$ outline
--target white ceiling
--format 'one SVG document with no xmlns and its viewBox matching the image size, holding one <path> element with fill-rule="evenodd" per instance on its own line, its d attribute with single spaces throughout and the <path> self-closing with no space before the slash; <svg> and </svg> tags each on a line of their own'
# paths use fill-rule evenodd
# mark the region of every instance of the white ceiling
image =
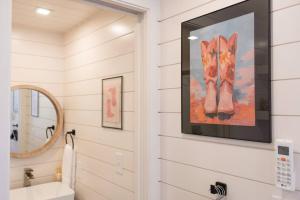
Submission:
<svg viewBox="0 0 300 200">
<path fill-rule="evenodd" d="M 87 3 L 83 3 L 78 0 L 13 0 L 13 24 L 20 24 L 49 31 L 63 33 L 69 30 L 73 27 L 85 20 L 97 12 L 102 11 L 99 8 Z M 36 14 L 35 9 L 39 7 L 46 8 L 52 11 L 49 16 L 44 16 Z"/>
</svg>

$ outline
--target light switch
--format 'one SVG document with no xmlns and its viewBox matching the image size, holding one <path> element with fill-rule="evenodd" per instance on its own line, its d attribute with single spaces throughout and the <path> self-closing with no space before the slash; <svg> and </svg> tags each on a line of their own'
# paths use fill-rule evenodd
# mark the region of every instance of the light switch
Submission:
<svg viewBox="0 0 300 200">
<path fill-rule="evenodd" d="M 123 153 L 119 152 L 117 152 L 115 153 L 116 161 L 116 173 L 120 175 L 123 175 L 124 167 L 124 158 Z"/>
</svg>

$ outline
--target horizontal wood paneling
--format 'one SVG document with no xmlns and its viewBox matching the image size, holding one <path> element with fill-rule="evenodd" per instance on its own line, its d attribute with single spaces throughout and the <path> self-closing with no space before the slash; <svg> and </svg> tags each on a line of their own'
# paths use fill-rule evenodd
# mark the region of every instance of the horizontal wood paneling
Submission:
<svg viewBox="0 0 300 200">
<path fill-rule="evenodd" d="M 272 13 L 272 44 L 275 45 L 286 43 L 292 41 L 299 41 L 299 36 L 296 35 L 299 25 L 292 18 L 298 14 L 297 10 L 299 5 L 290 1 L 273 0 L 272 2 L 276 2 L 273 8 L 275 10 L 279 8 L 289 8 L 287 9 L 282 9 Z M 165 20 L 160 23 L 161 32 L 161 43 L 163 43 L 177 39 L 181 38 L 181 23 L 188 20 L 199 16 L 204 15 L 209 13 L 237 3 L 242 2 L 242 0 L 227 0 L 226 2 L 222 0 L 215 0 L 210 3 L 193 9 Z M 289 21 L 291 23 L 285 23 L 285 21 Z M 189 1 L 186 3 L 189 4 Z"/>
<path fill-rule="evenodd" d="M 60 47 L 55 45 L 39 43 L 26 40 L 21 40 L 13 39 L 12 42 L 12 52 L 15 53 L 23 54 L 28 55 L 32 55 L 44 57 L 57 58 L 63 58 L 63 48 Z"/>
<path fill-rule="evenodd" d="M 11 85 L 22 84 L 29 84 L 41 87 L 47 90 L 53 95 L 54 95 L 61 104 L 63 103 L 63 82 L 64 78 L 63 71 L 64 70 L 63 39 L 62 35 L 47 32 L 22 26 L 15 25 L 13 29 L 12 38 L 12 58 Z M 26 166 L 32 168 L 34 171 L 35 180 L 33 180 L 33 184 L 38 184 L 53 181 L 56 170 L 61 164 L 63 149 L 63 140 L 62 136 L 51 149 L 39 156 L 27 159 L 11 159 L 11 187 L 14 188 L 23 186 L 23 170 Z M 29 142 L 32 143 L 34 139 L 36 141 L 41 137 L 45 138 L 45 127 L 53 123 L 53 112 L 48 112 L 49 110 L 45 107 L 47 102 L 41 96 L 40 101 L 41 108 L 40 111 L 40 118 L 33 118 L 30 124 L 34 126 L 32 131 L 40 136 L 36 135 L 36 139 L 31 138 Z M 42 130 L 38 128 L 43 126 Z"/>
<path fill-rule="evenodd" d="M 223 0 L 214 0 L 209 3 L 202 6 L 196 7 L 190 7 L 194 9 L 192 9 L 182 13 L 174 16 L 162 21 L 160 24 L 160 33 L 161 43 L 165 42 L 180 38 L 181 23 L 199 16 L 204 15 L 217 10 L 221 9 L 239 2 L 244 1 L 242 0 L 226 0 L 226 2 Z M 189 6 L 190 1 L 186 1 L 184 6 Z M 200 1 L 198 5 L 201 5 L 201 1 Z M 193 3 L 196 1 L 192 1 Z"/>
<path fill-rule="evenodd" d="M 222 144 L 204 142 L 178 138 L 166 137 L 161 137 L 161 154 L 162 158 L 182 163 L 188 164 L 215 171 L 241 177 L 266 183 L 273 184 L 275 172 L 275 160 L 273 157 L 273 151 L 262 149 L 249 149 L 248 147 L 244 147 Z M 199 156 L 194 156 L 197 151 Z M 225 159 L 229 162 L 224 162 Z"/>
<path fill-rule="evenodd" d="M 162 160 L 161 163 L 162 177 L 162 181 L 167 183 L 171 183 L 176 186 L 184 189 L 188 191 L 211 198 L 213 198 L 209 191 L 209 185 L 217 180 L 220 181 L 226 182 L 228 187 L 228 199 L 259 200 L 263 200 L 270 199 L 275 189 L 273 185 L 266 184 L 251 180 L 245 179 L 238 177 L 212 171 L 201 168 L 196 167 L 189 165 L 185 165 L 180 163 Z M 295 192 L 293 195 L 295 200 L 300 192 Z"/>
<path fill-rule="evenodd" d="M 88 50 L 89 49 L 102 44 L 119 37 L 123 35 L 128 34 L 133 30 L 135 25 L 137 21 L 136 17 L 128 15 L 123 16 L 125 17 L 120 18 L 112 23 L 100 28 L 101 29 L 97 29 L 93 32 L 85 37 L 83 37 L 73 42 L 68 44 L 65 48 L 66 56 L 69 56 L 78 54 L 79 52 L 83 52 Z M 116 31 L 116 27 L 120 29 L 119 31 Z"/>
<path fill-rule="evenodd" d="M 300 70 L 298 66 L 300 65 L 300 61 L 298 57 L 298 53 L 296 53 L 300 51 L 300 42 L 295 42 L 297 43 L 291 43 L 289 44 L 276 46 L 272 48 L 272 65 L 273 63 L 272 70 L 272 79 L 275 80 L 300 78 Z"/>
<path fill-rule="evenodd" d="M 11 76 L 12 81 L 19 81 L 26 82 L 30 82 L 33 80 L 37 82 L 52 83 L 58 83 L 63 84 L 63 73 L 60 71 L 51 71 L 40 69 L 35 69 L 17 68 L 12 68 L 12 78 Z"/>
<path fill-rule="evenodd" d="M 78 163 L 79 171 L 81 167 L 82 169 L 92 173 L 97 174 L 97 176 L 101 177 L 106 180 L 111 182 L 118 186 L 123 187 L 131 191 L 133 191 L 133 180 L 134 176 L 132 172 L 125 170 L 124 169 L 123 174 L 119 174 L 115 173 L 115 167 L 109 164 L 102 162 L 98 160 L 83 156 L 79 154 L 78 157 Z"/>
<path fill-rule="evenodd" d="M 130 191 L 126 189 L 120 187 L 108 181 L 101 178 L 94 174 L 88 173 L 87 171 L 83 170 L 78 170 L 78 174 L 77 176 L 78 182 L 88 186 L 94 191 L 96 191 L 107 199 L 116 200 L 121 200 L 119 199 L 126 200 L 132 200 L 133 198 L 133 192 Z M 85 198 L 84 196 L 83 199 Z"/>
<path fill-rule="evenodd" d="M 108 129 L 86 125 L 80 125 L 72 123 L 65 123 L 65 130 L 70 130 L 74 128 L 76 130 L 77 134 L 76 138 L 89 141 L 113 147 L 118 149 L 122 149 L 130 151 L 133 151 L 134 132 L 130 131 L 122 131 L 118 130 Z"/>
<path fill-rule="evenodd" d="M 76 187 L 76 195 L 75 199 L 78 200 L 88 200 L 92 199 L 103 200 L 109 200 L 96 192 L 98 191 L 94 191 L 90 188 L 83 184 L 79 182 L 77 182 Z"/>
<path fill-rule="evenodd" d="M 135 62 L 135 34 L 134 30 L 137 22 L 137 18 L 131 15 L 121 15 L 117 14 L 104 19 L 96 18 L 84 23 L 65 35 L 65 42 L 66 46 L 65 51 L 66 56 L 65 69 L 64 99 L 65 127 L 66 130 L 75 129 L 77 133 L 75 145 L 77 147 L 78 157 L 76 199 L 81 200 L 87 199 L 92 200 L 107 199 L 114 200 L 125 199 L 132 200 L 134 192 L 134 160 L 135 110 L 135 104 L 134 100 L 135 92 L 134 78 Z M 102 106 L 102 79 L 113 77 L 123 75 L 123 130 L 119 130 L 106 128 L 102 128 L 101 124 Z M 118 155 L 121 155 L 121 167 L 124 174 L 119 174 Z"/>
<path fill-rule="evenodd" d="M 181 23 L 185 21 L 211 12 L 242 1 L 236 0 L 215 0 L 203 5 L 201 1 L 196 2 L 192 0 L 187 1 L 182 5 L 173 4 L 166 0 L 162 0 L 162 6 L 160 26 L 161 30 L 160 53 L 161 58 L 159 66 L 160 78 L 160 84 L 159 89 L 161 106 L 160 111 L 161 162 L 161 180 L 162 200 L 177 199 L 210 199 L 214 197 L 208 193 L 209 185 L 217 181 L 227 182 L 229 193 L 228 199 L 234 200 L 247 199 L 263 200 L 271 199 L 272 195 L 278 192 L 274 184 L 275 176 L 274 149 L 273 144 L 266 144 L 249 142 L 181 134 L 181 82 L 180 77 L 181 49 L 180 45 Z M 299 24 L 294 19 L 298 16 L 300 8 L 299 1 L 295 0 L 282 1 L 278 0 L 273 0 L 272 6 L 272 98 L 273 138 L 284 138 L 293 140 L 295 144 L 295 159 L 296 169 L 300 168 L 300 137 L 295 132 L 300 122 L 298 104 L 300 95 L 296 89 L 300 86 L 297 54 L 299 46 Z M 300 176 L 297 175 L 297 192 L 284 192 L 284 199 L 295 200 L 299 198 Z"/>
<path fill-rule="evenodd" d="M 290 7 L 286 9 L 279 10 L 275 12 L 273 12 L 272 19 L 272 43 L 273 45 L 277 45 L 294 42 L 296 41 L 300 41 L 300 37 L 298 33 L 300 32 L 300 24 L 295 20 L 293 19 L 298 18 L 300 17 L 299 9 L 300 11 L 300 5 L 296 6 Z M 285 23 L 288 21 L 290 23 Z"/>
<path fill-rule="evenodd" d="M 160 46 L 161 57 L 160 62 L 160 66 L 171 65 L 177 64 L 181 62 L 181 56 L 180 51 L 181 53 L 181 47 L 180 40 L 176 40 L 168 43 L 166 43 Z"/>
<path fill-rule="evenodd" d="M 133 52 L 134 46 L 134 34 L 132 33 L 117 38 L 111 41 L 112 42 L 105 43 L 102 45 L 96 46 L 80 53 L 72 56 L 65 59 L 66 67 L 66 69 L 68 69 L 85 66 L 86 65 L 94 63 L 94 62 L 106 60 L 112 58 L 128 53 Z"/>
<path fill-rule="evenodd" d="M 102 95 L 100 94 L 94 94 L 96 95 L 92 95 L 72 96 L 66 97 L 64 98 L 65 106 L 65 110 L 95 110 L 100 111 L 102 108 Z M 133 98 L 134 100 L 134 92 L 127 92 L 123 93 L 123 110 L 126 111 L 134 111 Z M 83 105 L 82 102 L 86 102 Z"/>
<path fill-rule="evenodd" d="M 115 57 L 111 59 L 101 61 L 86 65 L 82 67 L 73 69 L 68 71 L 69 72 L 65 74 L 65 81 L 68 82 L 73 82 L 83 80 L 108 76 L 116 75 L 124 73 L 129 73 L 133 71 L 134 65 L 134 56 L 133 51 L 129 53 L 123 54 L 119 56 Z"/>
<path fill-rule="evenodd" d="M 296 115 L 300 116 L 300 109 L 298 105 L 298 104 L 300 100 L 300 91 L 296 89 L 292 89 L 294 88 L 298 88 L 300 85 L 300 79 L 296 79 L 298 80 L 275 81 L 272 84 L 272 101 L 273 105 L 272 114 L 275 115 Z"/>
<path fill-rule="evenodd" d="M 236 145 L 241 145 L 249 147 L 258 148 L 271 149 L 273 147 L 265 144 L 255 143 L 244 141 L 227 140 L 214 138 L 205 137 L 201 137 L 192 135 L 182 134 L 181 131 L 181 113 L 160 113 L 160 124 L 161 122 L 160 134 L 163 135 L 174 137 L 206 141 Z M 286 138 L 294 141 L 295 145 L 294 150 L 295 152 L 300 153 L 300 141 L 299 134 L 295 134 L 295 130 L 296 130 L 300 122 L 300 117 L 290 116 L 272 116 L 273 124 L 273 138 Z"/>
<path fill-rule="evenodd" d="M 272 3 L 272 10 L 274 11 L 280 9 L 282 9 L 294 6 L 298 4 L 300 4 L 300 1 L 298 0 L 287 0 L 283 1 L 279 0 L 273 0 Z"/>
<path fill-rule="evenodd" d="M 21 40 L 31 41 L 34 42 L 48 44 L 60 46 L 63 46 L 64 41 L 62 36 L 60 35 L 62 34 L 46 31 L 45 31 L 41 29 L 34 29 L 32 26 L 30 29 L 26 26 L 17 24 L 13 24 L 13 31 L 11 37 L 12 39 Z"/>
<path fill-rule="evenodd" d="M 177 64 L 173 65 L 162 67 L 158 70 L 160 70 L 160 89 L 177 88 L 181 87 L 181 66 L 180 64 Z"/>
<path fill-rule="evenodd" d="M 11 64 L 13 68 L 17 68 L 34 69 L 46 70 L 51 71 L 49 70 L 58 71 L 62 71 L 65 69 L 61 67 L 64 65 L 64 60 L 60 58 L 55 58 L 43 57 L 31 55 L 24 54 L 12 53 L 11 56 Z"/>
<path fill-rule="evenodd" d="M 69 45 L 71 43 L 76 42 L 76 40 L 79 40 L 89 36 L 98 30 L 109 25 L 122 18 L 124 15 L 118 12 L 112 12 L 108 10 L 102 10 L 102 12 L 97 12 L 94 16 L 87 20 L 83 23 L 76 26 L 72 29 L 66 32 L 64 37 L 65 45 Z"/>
<path fill-rule="evenodd" d="M 37 85 L 37 86 L 47 90 L 48 91 L 56 97 L 58 101 L 62 104 L 63 103 L 61 97 L 63 97 L 63 87 L 61 83 L 49 83 L 37 82 L 33 80 L 33 81 L 28 82 L 20 81 L 12 81 L 11 84 L 12 86 L 17 85 L 27 84 L 32 85 Z"/>
<path fill-rule="evenodd" d="M 87 125 L 97 127 L 101 127 L 101 112 L 97 111 L 87 110 L 65 110 L 64 114 L 65 116 L 65 123 L 73 123 L 81 125 Z M 123 112 L 123 126 L 124 130 L 129 131 L 133 131 L 134 129 L 134 112 Z"/>
<path fill-rule="evenodd" d="M 177 88 L 176 89 L 172 89 L 160 90 L 160 112 L 181 112 L 181 90 Z"/>
<path fill-rule="evenodd" d="M 186 189 L 181 189 L 181 188 L 166 184 L 167 183 L 161 183 L 161 199 L 164 200 L 206 200 L 210 199 L 206 197 L 189 191 L 184 190 Z"/>
<path fill-rule="evenodd" d="M 85 80 L 67 83 L 64 84 L 64 95 L 67 96 L 86 95 L 97 94 L 101 94 L 102 89 L 102 79 L 111 77 L 109 76 L 105 76 L 107 77 L 102 77 L 89 79 Z M 124 74 L 120 74 L 116 75 L 115 73 L 112 77 L 117 76 L 123 76 L 123 91 L 126 92 L 130 92 L 135 91 L 134 86 L 134 73 L 132 72 Z"/>
<path fill-rule="evenodd" d="M 161 20 L 164 20 L 171 17 L 182 13 L 188 10 L 193 9 L 196 7 L 198 7 L 202 6 L 207 3 L 214 1 L 212 0 L 191 0 L 183 4 L 182 1 L 178 0 L 163 0 L 165 1 L 161 1 Z"/>
</svg>

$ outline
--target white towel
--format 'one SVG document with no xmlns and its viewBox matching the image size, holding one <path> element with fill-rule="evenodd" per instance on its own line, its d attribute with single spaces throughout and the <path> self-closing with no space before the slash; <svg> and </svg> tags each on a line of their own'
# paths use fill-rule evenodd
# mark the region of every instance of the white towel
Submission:
<svg viewBox="0 0 300 200">
<path fill-rule="evenodd" d="M 68 186 L 73 189 L 75 188 L 75 180 L 76 174 L 75 176 L 76 170 L 76 154 L 75 152 L 69 144 L 66 144 L 65 146 L 63 158 L 62 171 L 62 183 L 67 185 Z"/>
<path fill-rule="evenodd" d="M 77 164 L 76 166 L 77 162 L 76 151 L 74 148 L 73 152 L 73 156 L 72 171 L 72 178 L 71 187 L 74 191 L 75 190 L 76 176 L 76 170 L 77 170 L 76 168 Z"/>
<path fill-rule="evenodd" d="M 45 142 L 46 145 L 51 139 L 51 137 L 48 137 Z"/>
</svg>

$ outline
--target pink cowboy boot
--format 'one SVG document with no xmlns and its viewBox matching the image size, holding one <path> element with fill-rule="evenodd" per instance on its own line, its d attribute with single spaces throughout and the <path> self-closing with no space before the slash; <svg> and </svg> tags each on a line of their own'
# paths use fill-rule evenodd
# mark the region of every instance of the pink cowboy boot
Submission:
<svg viewBox="0 0 300 200">
<path fill-rule="evenodd" d="M 221 36 L 219 36 L 219 51 L 220 73 L 220 95 L 218 107 L 218 114 L 225 119 L 233 115 L 235 111 L 234 108 L 233 97 L 233 93 L 235 74 L 236 53 L 237 45 L 237 33 L 235 33 L 229 38 L 228 42 L 225 37 Z"/>
<path fill-rule="evenodd" d="M 206 85 L 206 95 L 204 105 L 204 110 L 206 115 L 210 117 L 213 117 L 216 113 L 217 115 L 217 79 L 218 71 L 217 73 L 218 68 L 217 57 L 217 39 L 213 38 L 210 42 L 206 41 L 202 41 L 201 44 L 202 60 L 204 71 L 204 78 Z"/>
</svg>

